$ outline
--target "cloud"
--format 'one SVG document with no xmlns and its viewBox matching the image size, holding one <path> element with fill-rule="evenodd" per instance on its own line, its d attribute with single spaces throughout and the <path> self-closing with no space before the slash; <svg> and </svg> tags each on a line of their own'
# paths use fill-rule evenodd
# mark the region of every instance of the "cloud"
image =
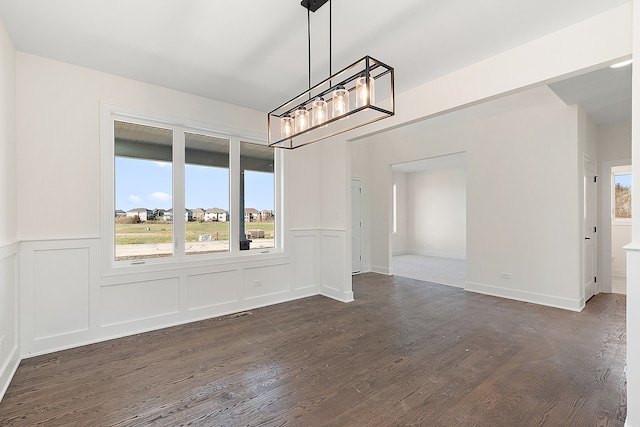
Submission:
<svg viewBox="0 0 640 427">
<path fill-rule="evenodd" d="M 135 195 L 131 195 L 128 197 L 128 201 L 135 203 L 140 202 L 141 200 L 141 198 Z"/>
<path fill-rule="evenodd" d="M 171 200 L 171 196 L 172 195 L 161 192 L 152 192 L 148 197 L 149 200 L 156 201 L 169 201 Z"/>
<path fill-rule="evenodd" d="M 171 167 L 171 162 L 165 162 L 155 161 L 156 166 L 160 167 L 161 168 L 167 167 Z"/>
</svg>

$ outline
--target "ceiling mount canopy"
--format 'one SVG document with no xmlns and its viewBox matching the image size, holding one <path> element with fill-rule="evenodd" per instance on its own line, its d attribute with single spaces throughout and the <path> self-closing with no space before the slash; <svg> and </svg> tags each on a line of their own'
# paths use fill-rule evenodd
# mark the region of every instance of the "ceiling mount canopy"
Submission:
<svg viewBox="0 0 640 427">
<path fill-rule="evenodd" d="M 318 141 L 350 130 L 394 115 L 395 106 L 394 93 L 394 72 L 393 68 L 369 56 L 365 56 L 337 73 L 332 75 L 331 64 L 331 0 L 303 0 L 300 4 L 308 10 L 309 56 L 309 89 L 272 111 L 268 115 L 268 144 L 273 147 L 292 149 Z M 329 21 L 329 77 L 311 88 L 311 66 L 310 13 L 316 11 L 328 1 L 330 6 Z"/>
<path fill-rule="evenodd" d="M 321 7 L 330 0 L 301 0 L 301 5 L 312 12 L 315 12 Z"/>
</svg>

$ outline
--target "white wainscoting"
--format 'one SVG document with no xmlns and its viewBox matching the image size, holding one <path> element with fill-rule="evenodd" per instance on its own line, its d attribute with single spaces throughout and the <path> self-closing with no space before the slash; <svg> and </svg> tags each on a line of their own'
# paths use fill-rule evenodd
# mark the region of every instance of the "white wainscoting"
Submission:
<svg viewBox="0 0 640 427">
<path fill-rule="evenodd" d="M 23 242 L 20 246 L 20 287 L 21 291 L 20 312 L 20 356 L 29 357 L 99 341 L 223 315 L 318 294 L 320 287 L 318 283 L 317 258 L 321 241 L 317 229 L 291 233 L 293 250 L 289 256 L 285 254 L 267 257 L 253 256 L 242 256 L 235 259 L 189 266 L 153 271 L 128 272 L 118 275 L 101 275 L 101 245 L 99 239 L 78 239 Z M 339 266 L 334 258 L 332 268 Z"/>
<path fill-rule="evenodd" d="M 292 258 L 292 281 L 295 289 L 305 289 L 312 288 L 319 291 L 318 268 L 319 236 L 318 230 L 296 230 L 291 232 Z"/>
<path fill-rule="evenodd" d="M 15 242 L 0 245 L 0 400 L 2 399 L 17 368 L 20 362 L 18 320 L 18 264 L 19 244 Z"/>
<path fill-rule="evenodd" d="M 345 302 L 353 301 L 353 297 L 350 267 L 345 264 L 351 260 L 350 250 L 350 246 L 346 246 L 346 230 L 321 230 L 322 264 L 322 277 L 321 294 L 334 299 Z"/>
</svg>

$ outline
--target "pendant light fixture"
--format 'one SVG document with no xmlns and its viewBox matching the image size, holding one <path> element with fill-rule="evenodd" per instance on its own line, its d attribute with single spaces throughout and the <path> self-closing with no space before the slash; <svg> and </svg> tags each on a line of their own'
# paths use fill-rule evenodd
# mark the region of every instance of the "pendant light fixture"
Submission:
<svg viewBox="0 0 640 427">
<path fill-rule="evenodd" d="M 395 108 L 394 91 L 394 72 L 393 68 L 369 56 L 365 56 L 332 76 L 331 63 L 331 51 L 332 47 L 331 32 L 331 0 L 302 0 L 301 5 L 307 9 L 308 25 L 309 79 L 309 89 L 272 111 L 268 115 L 268 144 L 273 147 L 292 149 L 318 141 L 350 130 L 394 115 Z M 311 88 L 311 60 L 310 13 L 316 11 L 329 1 L 329 77 Z"/>
</svg>

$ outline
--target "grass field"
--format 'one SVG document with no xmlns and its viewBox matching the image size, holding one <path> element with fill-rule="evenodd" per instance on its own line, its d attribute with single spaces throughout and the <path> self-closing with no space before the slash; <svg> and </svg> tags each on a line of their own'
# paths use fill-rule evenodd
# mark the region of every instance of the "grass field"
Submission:
<svg viewBox="0 0 640 427">
<path fill-rule="evenodd" d="M 115 223 L 116 245 L 162 243 L 168 243 L 172 241 L 173 227 L 172 223 L 157 221 L 147 221 L 147 222 L 135 224 L 127 224 Z M 190 221 L 185 224 L 186 230 L 186 242 L 197 242 L 200 235 L 210 234 L 212 240 L 229 240 L 229 222 L 206 222 Z M 274 234 L 274 221 L 260 222 L 245 223 L 245 230 L 263 230 L 266 238 L 272 238 Z"/>
</svg>

